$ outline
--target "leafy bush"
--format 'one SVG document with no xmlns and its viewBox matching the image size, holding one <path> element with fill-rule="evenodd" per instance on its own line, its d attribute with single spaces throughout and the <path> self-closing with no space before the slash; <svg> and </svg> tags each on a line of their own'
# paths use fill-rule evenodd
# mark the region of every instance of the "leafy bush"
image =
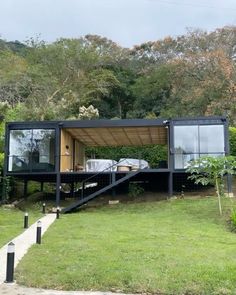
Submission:
<svg viewBox="0 0 236 295">
<path fill-rule="evenodd" d="M 233 209 L 231 214 L 230 221 L 231 226 L 232 230 L 232 231 L 236 231 L 236 209 Z"/>
<path fill-rule="evenodd" d="M 135 198 L 139 196 L 144 193 L 144 188 L 139 185 L 140 184 L 134 183 L 130 183 L 129 186 L 129 191 L 128 195 L 133 198 Z"/>
<path fill-rule="evenodd" d="M 229 139 L 230 149 L 230 153 L 232 156 L 236 156 L 236 127 L 230 127 L 229 130 Z"/>
</svg>

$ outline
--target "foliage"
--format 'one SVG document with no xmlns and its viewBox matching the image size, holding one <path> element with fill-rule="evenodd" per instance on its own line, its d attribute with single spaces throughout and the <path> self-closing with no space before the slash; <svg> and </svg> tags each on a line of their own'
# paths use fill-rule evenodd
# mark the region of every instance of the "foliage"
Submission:
<svg viewBox="0 0 236 295">
<path fill-rule="evenodd" d="M 199 30 L 190 30 L 184 35 L 173 38 L 169 37 L 151 42 L 147 42 L 136 46 L 131 49 L 123 48 L 109 39 L 94 35 L 89 35 L 76 39 L 68 39 L 62 38 L 50 44 L 38 39 L 31 39 L 25 44 L 0 40 L 0 101 L 8 103 L 11 109 L 21 108 L 19 115 L 19 120 L 40 120 L 78 118 L 79 107 L 92 105 L 98 110 L 100 118 L 144 118 L 219 115 L 228 115 L 232 125 L 236 124 L 236 78 L 235 55 L 236 30 L 235 26 L 221 28 L 209 33 Z"/>
<path fill-rule="evenodd" d="M 136 183 L 134 183 L 130 182 L 129 185 L 128 191 L 128 195 L 132 198 L 136 198 L 144 193 L 144 189 L 143 188 L 140 184 Z"/>
<path fill-rule="evenodd" d="M 206 157 L 202 157 L 191 162 L 189 162 L 189 166 L 186 171 L 191 174 L 188 179 L 194 180 L 196 184 L 200 184 L 205 185 L 211 184 L 215 186 L 216 193 L 218 198 L 220 216 L 222 213 L 221 198 L 223 194 L 222 186 L 224 185 L 222 180 L 225 175 L 231 175 L 235 174 L 236 164 L 236 159 L 232 156 L 212 157 L 208 156 Z"/>
<path fill-rule="evenodd" d="M 231 227 L 233 231 L 236 231 L 236 210 L 234 209 L 233 209 L 230 217 Z"/>
<path fill-rule="evenodd" d="M 89 120 L 94 119 L 99 117 L 99 114 L 98 109 L 94 108 L 91 104 L 90 106 L 86 108 L 86 107 L 83 106 L 79 108 L 79 118 L 83 120 L 83 119 L 87 119 Z"/>
<path fill-rule="evenodd" d="M 136 81 L 132 87 L 132 92 L 134 97 L 136 97 L 133 111 L 128 113 L 129 115 L 141 118 L 147 117 L 151 113 L 155 113 L 156 117 L 160 115 L 161 111 L 165 108 L 167 102 L 170 97 L 172 85 L 172 81 L 173 77 L 172 76 L 174 71 L 170 65 L 165 65 L 152 70 L 147 75 L 143 75 L 136 79 Z"/>
<path fill-rule="evenodd" d="M 229 130 L 229 137 L 230 149 L 230 153 L 232 156 L 236 156 L 236 128 L 234 127 L 230 127 Z"/>
</svg>

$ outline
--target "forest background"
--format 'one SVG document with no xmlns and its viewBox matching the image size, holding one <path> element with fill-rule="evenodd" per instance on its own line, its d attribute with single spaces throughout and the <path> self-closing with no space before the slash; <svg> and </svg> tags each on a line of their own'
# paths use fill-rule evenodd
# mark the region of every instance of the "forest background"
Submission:
<svg viewBox="0 0 236 295">
<path fill-rule="evenodd" d="M 227 116 L 231 126 L 230 131 L 231 139 L 231 153 L 236 156 L 236 89 L 236 26 L 231 26 L 218 29 L 212 32 L 208 32 L 200 30 L 188 30 L 185 35 L 174 37 L 169 37 L 153 42 L 148 42 L 129 48 L 124 48 L 109 39 L 95 35 L 87 35 L 78 39 L 60 39 L 50 44 L 36 38 L 23 43 L 17 41 L 9 42 L 0 39 L 0 110 L 1 118 L 0 132 L 1 138 L 0 142 L 1 160 L 5 152 L 3 147 L 5 122 L 10 121 L 45 120 L 87 119 L 100 118 L 112 119 L 137 118 L 166 118 L 219 115 Z"/>
</svg>

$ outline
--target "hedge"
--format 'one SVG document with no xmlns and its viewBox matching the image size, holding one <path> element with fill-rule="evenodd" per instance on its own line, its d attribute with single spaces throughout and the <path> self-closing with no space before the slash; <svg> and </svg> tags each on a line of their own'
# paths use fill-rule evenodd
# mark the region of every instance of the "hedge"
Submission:
<svg viewBox="0 0 236 295">
<path fill-rule="evenodd" d="M 230 127 L 229 130 L 229 139 L 230 149 L 230 153 L 232 156 L 236 156 L 236 127 Z"/>
</svg>

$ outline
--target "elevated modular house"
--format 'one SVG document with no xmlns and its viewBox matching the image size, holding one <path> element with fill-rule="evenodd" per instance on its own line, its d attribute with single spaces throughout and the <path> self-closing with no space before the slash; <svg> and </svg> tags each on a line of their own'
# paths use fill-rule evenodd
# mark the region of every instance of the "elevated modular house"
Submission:
<svg viewBox="0 0 236 295">
<path fill-rule="evenodd" d="M 52 182 L 56 184 L 56 205 L 60 206 L 61 190 L 62 184 L 69 184 L 71 189 L 68 193 L 78 197 L 74 204 L 64 209 L 64 212 L 68 212 L 86 203 L 104 192 L 113 191 L 121 186 L 130 182 L 145 182 L 147 186 L 154 186 L 164 189 L 171 196 L 181 180 L 183 184 L 188 182 L 185 171 L 190 161 L 206 155 L 218 157 L 229 153 L 228 134 L 228 125 L 225 117 L 204 117 L 200 118 L 162 119 L 145 120 L 147 119 L 62 121 L 26 122 L 14 122 L 6 124 L 5 161 L 5 175 L 12 176 L 24 180 L 25 186 L 27 192 L 27 181 L 32 180 L 41 182 L 42 186 L 44 182 Z M 106 160 L 102 168 L 96 170 L 96 165 L 104 163 L 104 159 L 87 161 L 85 154 L 85 147 L 124 146 L 142 146 L 146 145 L 167 145 L 166 162 L 150 167 L 140 163 L 146 163 L 145 159 L 126 159 L 116 162 L 112 159 Z"/>
</svg>

